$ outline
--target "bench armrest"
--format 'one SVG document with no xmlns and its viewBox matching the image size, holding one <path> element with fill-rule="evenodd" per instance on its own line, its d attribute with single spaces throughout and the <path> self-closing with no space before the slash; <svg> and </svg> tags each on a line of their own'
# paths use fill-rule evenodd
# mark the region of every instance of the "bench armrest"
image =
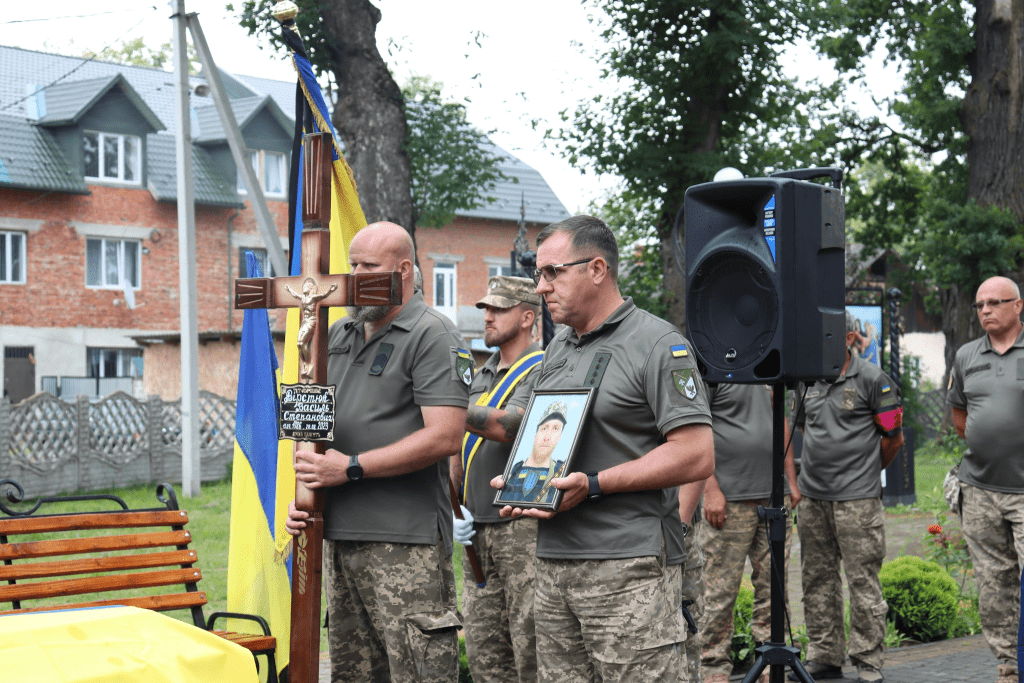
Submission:
<svg viewBox="0 0 1024 683">
<path fill-rule="evenodd" d="M 269 626 L 265 619 L 261 616 L 234 612 L 221 611 L 212 613 L 207 621 L 206 629 L 212 632 L 215 621 L 219 618 L 230 618 L 247 620 L 257 622 L 260 626 L 265 636 L 270 636 L 271 634 Z"/>
</svg>

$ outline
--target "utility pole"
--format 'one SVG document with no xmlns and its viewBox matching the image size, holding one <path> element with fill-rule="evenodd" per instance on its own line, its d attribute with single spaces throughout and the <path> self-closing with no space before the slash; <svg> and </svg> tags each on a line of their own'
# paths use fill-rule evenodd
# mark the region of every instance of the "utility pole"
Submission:
<svg viewBox="0 0 1024 683">
<path fill-rule="evenodd" d="M 197 296 L 195 245 L 196 236 L 195 219 L 193 165 L 191 141 L 189 72 L 186 39 L 185 0 L 172 0 L 173 42 L 176 83 L 175 92 L 177 118 L 176 143 L 177 199 L 179 253 L 179 290 L 180 310 L 182 490 L 184 497 L 194 497 L 200 494 L 200 459 L 199 434 Z"/>
</svg>

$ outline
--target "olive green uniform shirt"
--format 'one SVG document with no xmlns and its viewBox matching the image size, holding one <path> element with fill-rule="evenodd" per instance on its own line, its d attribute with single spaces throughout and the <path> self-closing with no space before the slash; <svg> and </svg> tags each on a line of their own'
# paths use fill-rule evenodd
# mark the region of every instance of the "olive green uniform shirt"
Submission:
<svg viewBox="0 0 1024 683">
<path fill-rule="evenodd" d="M 492 506 L 497 491 L 490 486 L 491 479 L 504 473 L 515 440 L 505 443 L 482 439 L 474 455 L 467 473 L 465 496 L 465 505 L 471 512 L 477 522 L 492 523 L 512 521 L 499 516 L 499 508 Z M 479 368 L 470 390 L 470 407 L 474 406 L 483 394 L 493 390 L 506 376 L 508 368 L 497 370 L 500 359 L 500 351 L 493 354 L 484 365 Z M 540 350 L 539 344 L 532 344 L 515 361 Z M 530 375 L 540 367 L 539 363 L 526 372 L 520 383 L 530 382 Z"/>
<path fill-rule="evenodd" d="M 598 471 L 638 459 L 666 441 L 664 435 L 679 426 L 711 423 L 705 387 L 698 373 L 689 344 L 676 327 L 636 307 L 629 298 L 598 327 L 580 338 L 571 327 L 564 328 L 549 344 L 539 371 L 533 372 L 534 386 L 522 382 L 509 404 L 526 408 L 532 389 L 572 389 L 597 386 L 589 418 L 583 426 L 577 454 L 570 471 Z M 539 520 L 537 557 L 559 559 L 605 559 L 659 556 L 664 546 L 669 564 L 682 564 L 685 555 L 677 487 L 608 495 L 599 503 L 584 502 L 547 520 Z"/>
<path fill-rule="evenodd" d="M 950 377 L 946 401 L 949 405 L 967 411 L 966 430 L 968 448 L 957 476 L 963 481 L 980 488 L 1007 493 L 1024 493 L 1024 430 L 1021 425 L 1024 414 L 1024 330 L 1011 347 L 1002 356 L 993 349 L 987 334 L 962 346 L 957 352 Z"/>
<path fill-rule="evenodd" d="M 773 415 L 771 387 L 760 384 L 752 385 L 719 383 L 708 385 L 708 391 L 715 445 L 715 478 L 727 501 L 755 500 L 770 497 L 772 488 L 773 448 Z M 785 494 L 789 493 L 788 479 L 785 483 Z"/>
<path fill-rule="evenodd" d="M 394 443 L 424 427 L 421 407 L 438 406 L 466 407 L 472 378 L 472 361 L 466 343 L 448 318 L 428 307 L 418 291 L 390 324 L 364 343 L 364 326 L 344 318 L 330 327 L 328 345 L 328 383 L 337 386 L 335 440 L 330 446 L 346 454 L 361 453 Z M 420 470 L 394 477 L 363 479 L 327 489 L 325 507 L 325 537 L 334 540 L 374 541 L 434 545 L 440 533 L 451 553 L 452 511 L 448 488 L 448 457 Z"/>
<path fill-rule="evenodd" d="M 881 439 L 883 435 L 895 436 L 900 428 L 885 433 L 874 421 L 875 416 L 893 411 L 902 405 L 898 386 L 877 366 L 853 354 L 847 371 L 832 384 L 820 380 L 807 388 L 803 409 L 798 411 L 796 425 L 804 427 L 803 446 L 798 484 L 802 495 L 819 500 L 842 501 L 881 497 Z"/>
</svg>

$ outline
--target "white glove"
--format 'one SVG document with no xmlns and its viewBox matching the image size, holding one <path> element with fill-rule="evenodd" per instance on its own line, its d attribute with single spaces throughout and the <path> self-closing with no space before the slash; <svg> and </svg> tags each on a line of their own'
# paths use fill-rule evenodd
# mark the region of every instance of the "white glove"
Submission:
<svg viewBox="0 0 1024 683">
<path fill-rule="evenodd" d="M 470 511 L 464 506 L 459 505 L 464 519 L 459 520 L 453 513 L 453 540 L 464 546 L 472 545 L 471 539 L 476 533 L 473 527 L 474 518 Z"/>
</svg>

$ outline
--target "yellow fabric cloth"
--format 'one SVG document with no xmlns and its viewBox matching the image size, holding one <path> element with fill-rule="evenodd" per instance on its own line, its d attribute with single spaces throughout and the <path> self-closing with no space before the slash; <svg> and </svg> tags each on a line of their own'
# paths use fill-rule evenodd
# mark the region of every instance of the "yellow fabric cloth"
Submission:
<svg viewBox="0 0 1024 683">
<path fill-rule="evenodd" d="M 193 682 L 254 683 L 258 681 L 254 659 L 247 650 L 203 630 L 153 611 L 131 607 L 114 607 L 34 613 L 0 616 L 0 659 L 4 683 L 135 683 L 189 683 Z"/>
</svg>

